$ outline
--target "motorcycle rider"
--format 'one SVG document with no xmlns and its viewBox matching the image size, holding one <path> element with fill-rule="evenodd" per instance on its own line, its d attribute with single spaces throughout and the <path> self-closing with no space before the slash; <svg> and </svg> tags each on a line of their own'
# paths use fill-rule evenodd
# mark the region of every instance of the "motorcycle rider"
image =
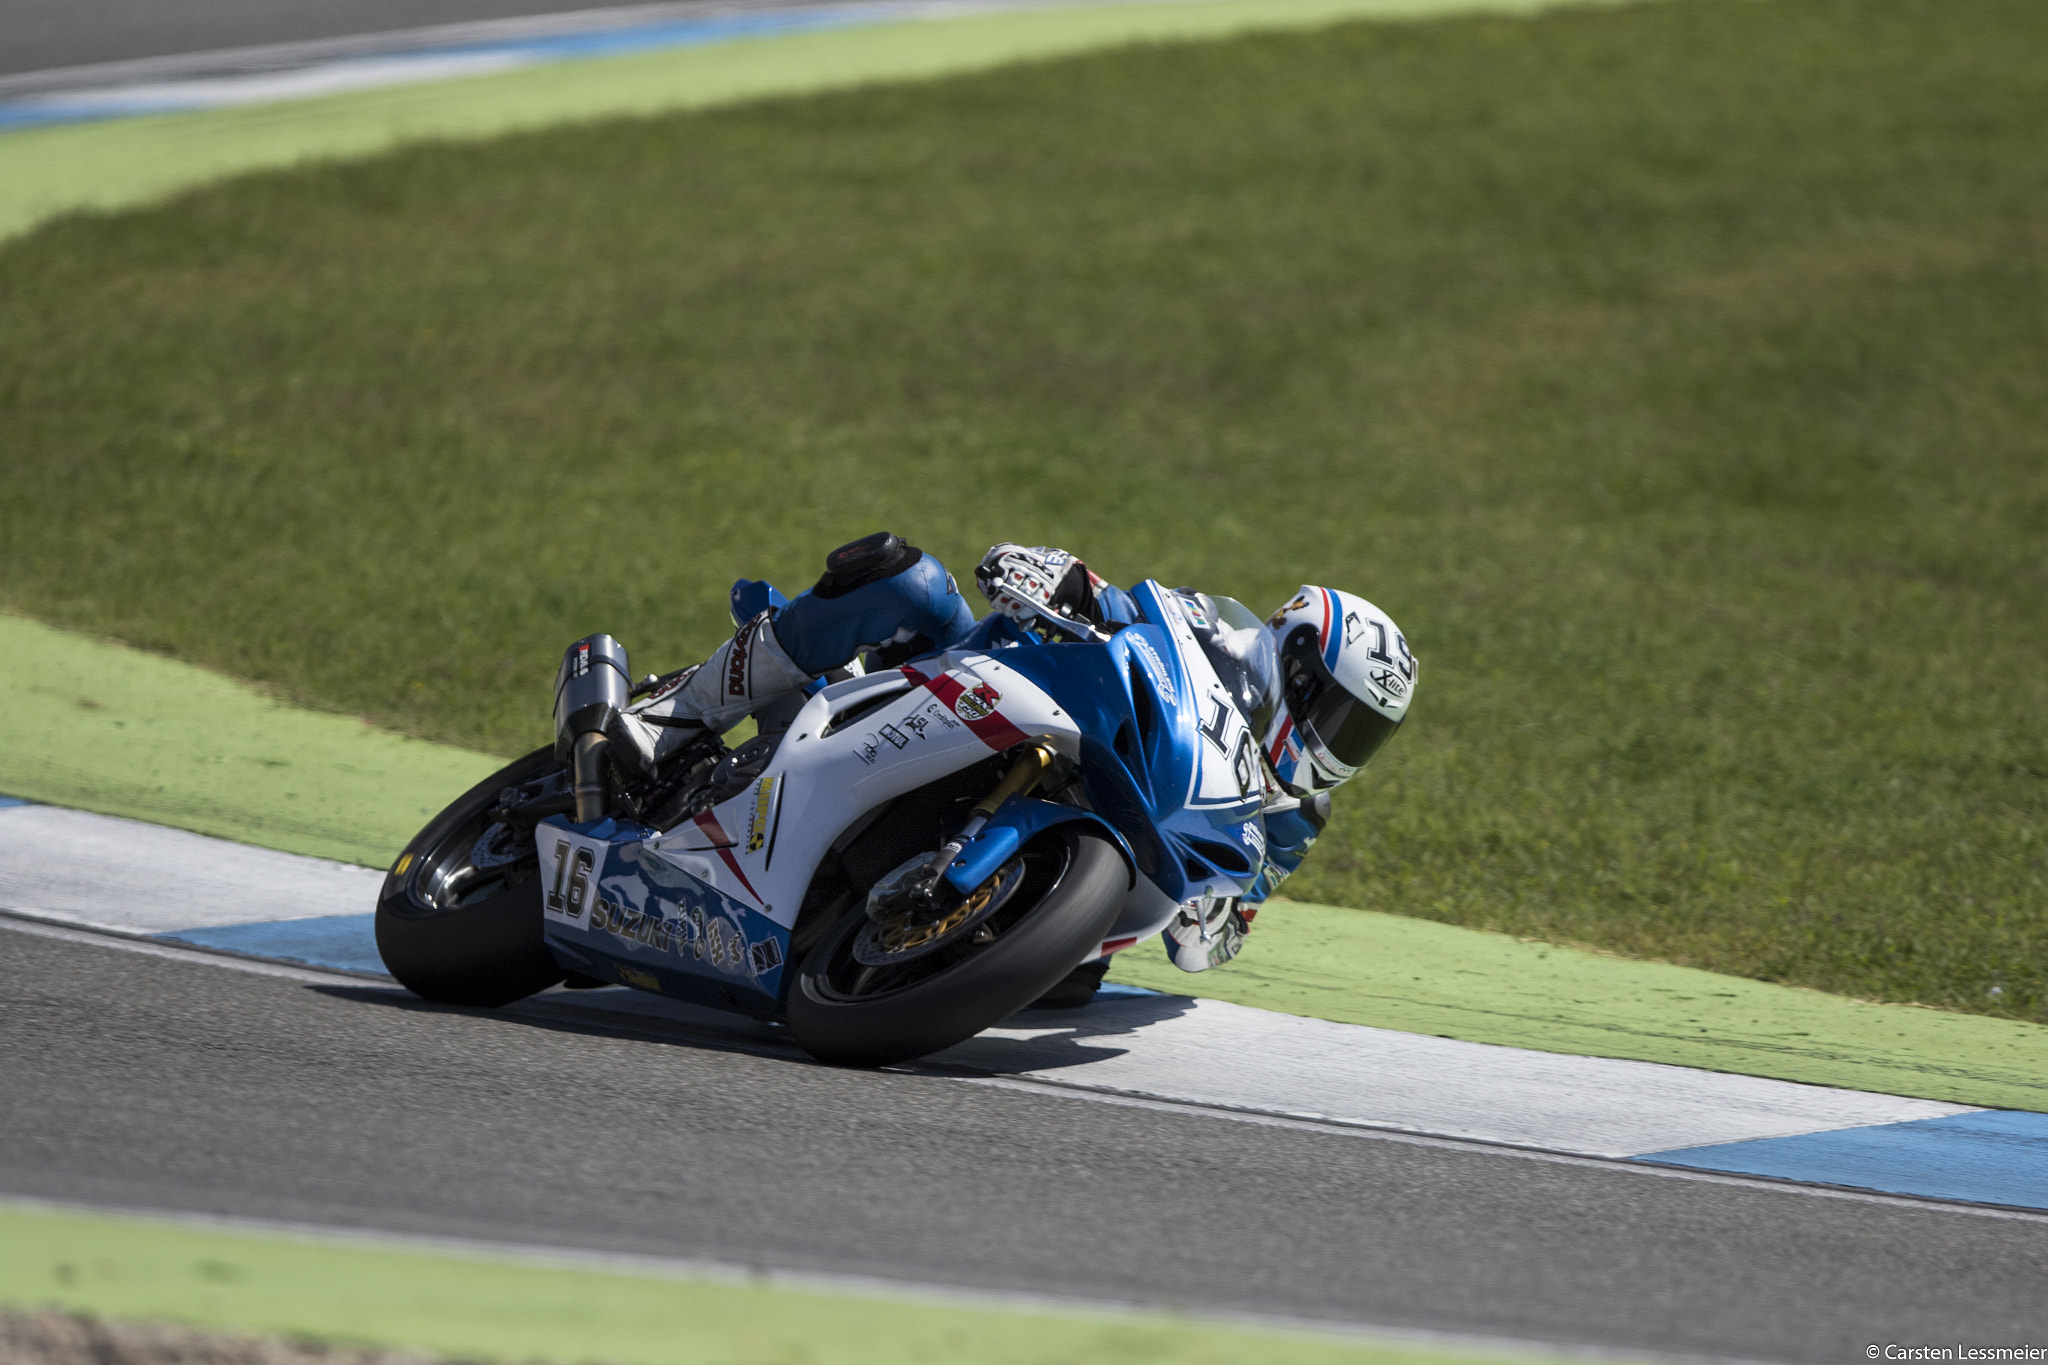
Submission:
<svg viewBox="0 0 2048 1365">
<path fill-rule="evenodd" d="M 1413 695 L 1417 664 L 1405 638 L 1386 614 L 1356 595 L 1308 584 L 1263 623 L 1230 599 L 1178 590 L 1199 641 L 1260 742 L 1266 853 L 1252 890 L 1241 898 L 1201 898 L 1184 906 L 1164 935 L 1169 958 L 1184 971 L 1202 971 L 1236 957 L 1259 907 L 1300 864 L 1328 822 L 1331 792 L 1357 774 L 1401 724 Z M 736 634 L 701 664 L 672 675 L 620 715 L 608 733 L 626 765 L 647 772 L 706 732 L 722 733 L 750 714 L 792 710 L 819 678 L 844 668 L 865 650 L 868 669 L 887 668 L 957 644 L 975 624 L 975 616 L 941 562 L 885 531 L 832 550 L 819 582 L 792 601 L 765 582 L 740 579 L 730 594 Z M 1051 615 L 1112 632 L 1141 619 L 1135 600 L 1064 550 L 1004 543 L 991 547 L 976 570 L 977 583 L 994 610 L 1029 628 Z M 1088 1002 L 1108 968 L 1107 958 L 1080 965 L 1038 1004 L 1067 1008 Z"/>
</svg>

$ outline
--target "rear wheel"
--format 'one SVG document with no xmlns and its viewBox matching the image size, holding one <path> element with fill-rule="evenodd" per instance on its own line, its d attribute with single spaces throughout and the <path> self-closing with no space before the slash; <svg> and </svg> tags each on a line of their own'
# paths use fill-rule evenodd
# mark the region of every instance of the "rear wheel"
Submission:
<svg viewBox="0 0 2048 1365">
<path fill-rule="evenodd" d="M 850 1066 L 879 1066 L 927 1054 L 964 1040 L 1040 997 L 1104 936 L 1117 914 L 1129 882 L 1123 857 L 1105 837 L 1070 824 L 1040 834 L 992 881 L 1022 874 L 999 908 L 973 923 L 973 931 L 908 960 L 875 962 L 874 939 L 863 905 L 847 910 L 802 961 L 788 1001 L 788 1022 L 795 1041 L 819 1060 Z"/>
<path fill-rule="evenodd" d="M 383 887 L 375 918 L 376 939 L 384 963 L 401 985 L 426 999 L 447 1004 L 496 1007 L 560 983 L 566 974 L 543 946 L 541 884 L 531 827 L 495 821 L 492 814 L 504 788 L 566 780 L 550 749 L 541 749 L 507 766 L 451 804 L 413 840 Z"/>
</svg>

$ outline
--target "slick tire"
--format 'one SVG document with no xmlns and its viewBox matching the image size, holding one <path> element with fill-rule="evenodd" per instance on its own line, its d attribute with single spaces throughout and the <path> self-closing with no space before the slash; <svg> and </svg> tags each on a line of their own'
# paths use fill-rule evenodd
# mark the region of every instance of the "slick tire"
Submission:
<svg viewBox="0 0 2048 1365">
<path fill-rule="evenodd" d="M 547 951 L 542 940 L 542 889 L 535 852 L 529 847 L 518 861 L 480 869 L 471 858 L 502 788 L 534 780 L 560 767 L 549 749 L 542 749 L 510 764 L 456 800 L 415 837 L 385 879 L 375 917 L 375 936 L 384 964 L 401 985 L 427 1000 L 450 1005 L 499 1007 L 560 983 L 567 975 Z"/>
<path fill-rule="evenodd" d="M 1106 838 L 1068 825 L 1039 835 L 1024 856 L 1058 864 L 1032 875 L 1016 898 L 1033 897 L 1006 920 L 996 939 L 905 984 L 864 988 L 851 948 L 866 918 L 862 906 L 848 910 L 801 962 L 788 999 L 788 1023 L 794 1040 L 817 1060 L 844 1066 L 877 1067 L 922 1056 L 966 1039 L 1038 999 L 1103 938 L 1116 918 L 1130 882 L 1124 857 Z"/>
</svg>

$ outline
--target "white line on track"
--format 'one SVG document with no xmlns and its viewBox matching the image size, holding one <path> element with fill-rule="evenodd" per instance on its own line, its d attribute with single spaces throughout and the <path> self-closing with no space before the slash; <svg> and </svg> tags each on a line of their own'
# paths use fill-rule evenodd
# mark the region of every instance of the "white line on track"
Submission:
<svg viewBox="0 0 2048 1365">
<path fill-rule="evenodd" d="M 1126 1322 L 1134 1315 L 1166 1319 L 1176 1325 L 1278 1333 L 1345 1344 L 1605 1362 L 1669 1362 L 1673 1365 L 1766 1365 L 1749 1358 L 1668 1353 L 1565 1342 L 1444 1332 L 1358 1322 L 1236 1312 L 1190 1311 L 1180 1304 L 1023 1293 L 782 1268 L 769 1265 L 585 1250 L 581 1249 L 86 1203 L 29 1199 L 0 1195 L 0 1210 L 142 1220 L 196 1231 L 271 1237 L 357 1250 L 419 1253 L 545 1268 L 589 1271 L 847 1297 L 922 1306 Z"/>
<path fill-rule="evenodd" d="M 1237 1106 L 1150 1097 L 1037 1078 L 976 1073 L 959 1066 L 917 1064 L 890 1069 L 895 1073 L 1032 1095 L 1323 1134 L 1598 1169 L 1625 1174 L 1965 1216 L 2048 1223 L 2048 1214 L 2019 1209 L 1643 1164 L 1631 1160 L 1449 1136 Z M 570 1022 L 616 1035 L 663 1042 L 684 1041 L 730 1050 L 802 1061 L 802 1053 L 771 1028 L 735 1018 L 729 1028 L 708 1010 L 678 1018 L 658 1009 L 628 1011 L 584 1005 L 576 992 L 551 992 L 495 1013 Z M 109 931 L 49 923 L 0 908 L 0 930 L 316 985 L 400 988 L 364 974 L 286 966 L 218 950 L 186 947 Z"/>
<path fill-rule="evenodd" d="M 0 79 L 0 128 L 45 126 L 85 120 L 261 104 L 494 73 L 557 63 L 883 25 L 954 19 L 965 16 L 1088 4 L 1092 0 L 826 0 L 822 3 L 743 3 L 649 5 L 488 21 L 302 43 L 200 53 L 28 73 Z M 1189 0 L 1144 0 L 1165 5 Z"/>
<path fill-rule="evenodd" d="M 30 71 L 0 77 L 0 98 L 72 89 L 118 87 L 180 79 L 276 72 L 332 61 L 578 35 L 683 21 L 841 9 L 876 10 L 885 6 L 894 15 L 916 19 L 1076 4 L 1081 0 L 660 0 L 660 2 L 461 22 L 325 38 L 207 50 Z"/>
</svg>

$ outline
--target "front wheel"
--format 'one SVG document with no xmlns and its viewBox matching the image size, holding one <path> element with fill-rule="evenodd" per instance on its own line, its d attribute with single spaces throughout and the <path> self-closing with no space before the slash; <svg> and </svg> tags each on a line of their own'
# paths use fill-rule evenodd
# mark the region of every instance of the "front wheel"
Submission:
<svg viewBox="0 0 2048 1365">
<path fill-rule="evenodd" d="M 492 815 L 505 788 L 524 786 L 558 798 L 553 788 L 567 789 L 566 775 L 548 748 L 513 762 L 456 800 L 415 838 L 384 883 L 374 921 L 379 954 L 399 983 L 423 998 L 445 1004 L 494 1007 L 507 1004 L 561 982 L 566 974 L 543 946 L 542 888 L 531 827 L 497 822 Z"/>
<path fill-rule="evenodd" d="M 863 906 L 850 908 L 802 960 L 788 1000 L 788 1022 L 794 1040 L 819 1061 L 870 1068 L 922 1056 L 967 1039 L 1040 997 L 1108 932 L 1129 885 L 1122 854 L 1103 836 L 1069 824 L 1038 835 L 1020 854 L 1023 883 L 970 935 L 898 964 L 870 965 L 858 949 L 867 918 Z"/>
</svg>

